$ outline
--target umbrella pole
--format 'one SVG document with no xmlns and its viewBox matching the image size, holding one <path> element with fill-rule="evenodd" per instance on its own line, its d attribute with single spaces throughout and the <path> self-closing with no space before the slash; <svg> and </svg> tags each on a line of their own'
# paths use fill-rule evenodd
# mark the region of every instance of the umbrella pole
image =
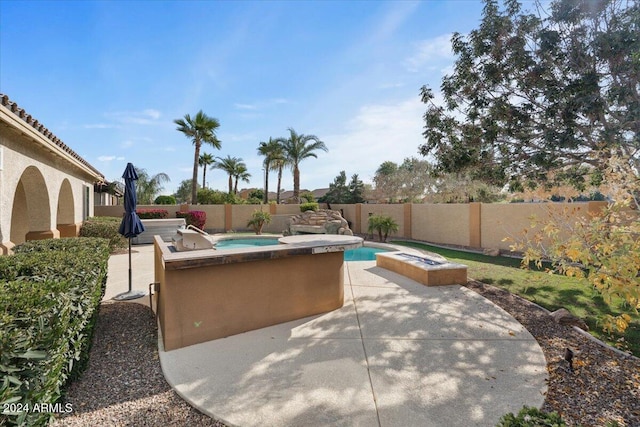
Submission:
<svg viewBox="0 0 640 427">
<path fill-rule="evenodd" d="M 129 237 L 128 240 L 128 251 L 129 249 L 128 258 L 129 263 L 128 278 L 128 292 L 131 293 L 132 291 L 132 275 L 131 248 L 131 237 Z"/>
<path fill-rule="evenodd" d="M 128 257 L 129 261 L 128 280 L 128 292 L 123 293 L 116 295 L 113 299 L 119 301 L 137 299 L 147 295 L 145 291 L 132 291 L 132 271 L 131 248 L 131 239 L 129 236 L 128 241 L 129 250 Z"/>
</svg>

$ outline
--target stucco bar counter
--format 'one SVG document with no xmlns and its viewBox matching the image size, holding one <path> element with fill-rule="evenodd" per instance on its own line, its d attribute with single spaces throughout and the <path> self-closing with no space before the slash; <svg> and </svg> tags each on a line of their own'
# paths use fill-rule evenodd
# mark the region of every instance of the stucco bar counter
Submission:
<svg viewBox="0 0 640 427">
<path fill-rule="evenodd" d="M 280 238 L 280 245 L 224 250 L 207 249 L 194 251 L 176 252 L 171 243 L 163 242 L 159 235 L 154 237 L 154 261 L 158 316 L 165 351 L 175 349 L 334 310 L 344 305 L 344 250 L 362 247 L 362 239 L 354 236 L 322 235 L 299 235 Z"/>
</svg>

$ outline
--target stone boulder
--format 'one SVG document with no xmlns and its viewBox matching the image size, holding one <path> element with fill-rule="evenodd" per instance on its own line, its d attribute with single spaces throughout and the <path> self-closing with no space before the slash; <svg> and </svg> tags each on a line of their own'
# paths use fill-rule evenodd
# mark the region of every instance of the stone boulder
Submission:
<svg viewBox="0 0 640 427">
<path fill-rule="evenodd" d="M 321 209 L 317 211 L 306 211 L 300 214 L 292 216 L 289 220 L 289 228 L 282 233 L 285 235 L 308 234 L 325 234 L 348 235 L 354 235 L 349 227 L 348 222 L 341 216 L 340 212 L 326 209 Z"/>
<path fill-rule="evenodd" d="M 563 308 L 555 311 L 550 314 L 555 323 L 561 324 L 559 325 L 576 326 L 583 330 L 588 331 L 588 326 L 583 320 L 569 312 L 567 309 Z"/>
</svg>

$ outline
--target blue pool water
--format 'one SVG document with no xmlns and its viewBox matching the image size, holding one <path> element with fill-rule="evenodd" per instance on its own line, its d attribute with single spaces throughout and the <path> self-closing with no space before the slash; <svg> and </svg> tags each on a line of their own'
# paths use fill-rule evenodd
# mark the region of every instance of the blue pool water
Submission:
<svg viewBox="0 0 640 427">
<path fill-rule="evenodd" d="M 344 261 L 370 261 L 376 259 L 375 254 L 379 252 L 386 252 L 386 250 L 384 249 L 369 247 L 361 247 L 356 249 L 346 250 L 344 253 Z"/>
<path fill-rule="evenodd" d="M 216 248 L 223 249 L 248 248 L 248 247 L 263 246 L 278 245 L 279 243 L 277 238 L 273 239 L 230 239 L 222 240 L 216 243 Z M 363 247 L 355 249 L 344 251 L 344 261 L 366 261 L 375 260 L 375 253 L 387 251 L 384 249 L 369 247 Z"/>
<path fill-rule="evenodd" d="M 252 247 L 259 246 L 265 246 L 278 245 L 279 243 L 277 238 L 271 239 L 259 239 L 255 238 L 253 239 L 232 239 L 222 240 L 216 243 L 216 248 L 223 249 L 232 249 Z"/>
</svg>

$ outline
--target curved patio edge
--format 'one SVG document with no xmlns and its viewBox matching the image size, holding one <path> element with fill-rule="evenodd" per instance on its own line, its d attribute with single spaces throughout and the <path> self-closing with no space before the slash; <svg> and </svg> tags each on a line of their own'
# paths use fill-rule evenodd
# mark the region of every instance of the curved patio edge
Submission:
<svg viewBox="0 0 640 427">
<path fill-rule="evenodd" d="M 544 354 L 533 336 L 503 309 L 463 286 L 426 287 L 404 277 L 375 266 L 374 261 L 345 263 L 345 306 L 334 311 L 167 352 L 160 347 L 160 359 L 165 378 L 181 397 L 202 412 L 229 425 L 353 425 L 494 426 L 504 413 L 519 411 L 523 405 L 540 407 L 544 402 L 547 374 Z"/>
</svg>

